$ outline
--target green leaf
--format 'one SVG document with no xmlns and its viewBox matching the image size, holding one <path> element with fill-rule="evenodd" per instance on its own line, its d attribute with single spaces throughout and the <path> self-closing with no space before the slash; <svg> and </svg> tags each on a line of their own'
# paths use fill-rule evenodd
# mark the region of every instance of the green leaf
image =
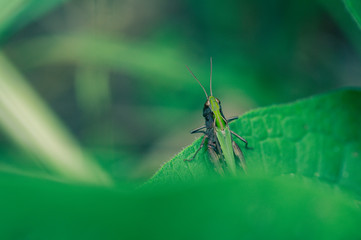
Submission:
<svg viewBox="0 0 361 240">
<path fill-rule="evenodd" d="M 361 133 L 360 129 L 361 117 L 360 111 L 361 107 L 361 91 L 349 89 L 338 91 L 289 104 L 258 109 L 247 113 L 234 122 L 230 123 L 230 129 L 247 139 L 252 150 L 245 149 L 243 142 L 238 142 L 242 149 L 248 166 L 249 174 L 274 175 L 299 175 L 324 181 L 332 185 L 336 185 L 361 195 Z M 213 168 L 205 150 L 201 151 L 192 162 L 186 162 L 182 160 L 190 158 L 200 144 L 200 138 L 192 144 L 186 148 L 160 169 L 148 183 L 158 183 L 183 182 L 213 175 Z"/>
<path fill-rule="evenodd" d="M 346 6 L 347 9 L 352 16 L 353 18 L 356 22 L 358 25 L 360 29 L 361 27 L 361 1 L 357 0 L 344 0 L 344 2 Z"/>
<path fill-rule="evenodd" d="M 38 179 L 0 173 L 0 184 L 2 195 L 0 209 L 0 231 L 1 239 L 161 239 L 311 239 L 360 239 L 361 235 L 359 228 L 361 220 L 360 209 L 344 195 L 322 185 L 315 186 L 300 179 L 287 177 L 276 179 L 267 178 L 211 179 L 205 182 L 177 185 L 173 184 L 150 189 L 142 189 L 136 192 L 125 192 L 122 187 L 114 188 L 101 188 L 69 185 Z"/>
<path fill-rule="evenodd" d="M 46 0 L 14 0 L 10 1 L 4 0 L 0 0 L 0 41 L 1 43 L 11 35 L 18 30 L 36 18 L 41 16 L 50 10 L 67 0 L 54 0 L 50 1 Z"/>
</svg>

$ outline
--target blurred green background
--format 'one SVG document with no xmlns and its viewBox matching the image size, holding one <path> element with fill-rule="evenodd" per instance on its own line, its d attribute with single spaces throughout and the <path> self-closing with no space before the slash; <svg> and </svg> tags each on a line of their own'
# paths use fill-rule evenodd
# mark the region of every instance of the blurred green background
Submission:
<svg viewBox="0 0 361 240">
<path fill-rule="evenodd" d="M 189 130 L 203 124 L 202 110 L 205 98 L 202 91 L 185 67 L 186 63 L 208 90 L 209 87 L 209 58 L 213 56 L 213 93 L 221 99 L 226 116 L 237 116 L 252 108 L 287 102 L 344 86 L 361 86 L 360 74 L 361 34 L 356 24 L 348 13 L 342 1 L 232 0 L 219 1 L 113 0 L 74 0 L 70 1 L 20 0 L 9 1 L 0 0 L 0 170 L 50 178 L 67 177 L 88 181 L 107 182 L 111 179 L 139 181 L 149 178 L 161 165 L 194 140 L 195 136 L 189 134 Z"/>
</svg>

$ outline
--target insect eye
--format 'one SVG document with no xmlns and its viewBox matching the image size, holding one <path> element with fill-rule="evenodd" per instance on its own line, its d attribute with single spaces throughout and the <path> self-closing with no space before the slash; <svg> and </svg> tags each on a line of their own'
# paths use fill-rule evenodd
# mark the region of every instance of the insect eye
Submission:
<svg viewBox="0 0 361 240">
<path fill-rule="evenodd" d="M 216 98 L 217 103 L 220 104 L 220 100 Z"/>
<path fill-rule="evenodd" d="M 210 106 L 210 101 L 208 99 L 207 102 L 205 104 L 206 106 Z"/>
</svg>

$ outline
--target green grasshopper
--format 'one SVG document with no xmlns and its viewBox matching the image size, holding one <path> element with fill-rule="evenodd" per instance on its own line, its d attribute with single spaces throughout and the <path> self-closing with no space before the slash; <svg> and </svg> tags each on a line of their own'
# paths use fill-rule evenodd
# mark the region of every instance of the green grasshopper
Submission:
<svg viewBox="0 0 361 240">
<path fill-rule="evenodd" d="M 199 147 L 191 159 L 185 159 L 185 161 L 192 161 L 203 147 L 207 139 L 207 147 L 210 158 L 215 167 L 216 171 L 223 175 L 225 174 L 222 166 L 224 161 L 229 171 L 235 176 L 237 167 L 236 168 L 235 154 L 239 159 L 238 163 L 245 173 L 247 173 L 246 165 L 242 151 L 232 138 L 232 135 L 238 138 L 245 143 L 248 150 L 248 142 L 243 138 L 231 130 L 230 129 L 228 123 L 239 118 L 235 117 L 228 119 L 226 119 L 222 111 L 220 100 L 213 96 L 212 89 L 212 58 L 210 58 L 210 64 L 211 68 L 210 73 L 210 90 L 211 96 L 208 95 L 204 87 L 188 67 L 186 67 L 202 88 L 207 98 L 207 100 L 204 105 L 203 112 L 203 116 L 205 119 L 205 125 L 202 126 L 191 131 L 191 134 L 198 133 L 203 133 L 204 135 Z"/>
</svg>

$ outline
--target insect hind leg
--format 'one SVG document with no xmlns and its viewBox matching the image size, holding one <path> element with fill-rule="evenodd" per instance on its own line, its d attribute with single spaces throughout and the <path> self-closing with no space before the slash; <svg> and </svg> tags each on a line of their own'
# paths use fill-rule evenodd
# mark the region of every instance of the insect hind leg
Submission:
<svg viewBox="0 0 361 240">
<path fill-rule="evenodd" d="M 191 159 L 184 159 L 184 161 L 191 161 L 195 158 L 199 151 L 203 148 L 205 141 L 205 139 L 209 136 L 205 135 L 204 136 L 201 143 L 199 147 Z"/>
<path fill-rule="evenodd" d="M 235 142 L 236 141 L 232 141 L 232 145 L 235 155 L 237 156 L 239 160 L 239 164 L 242 169 L 243 169 L 246 174 L 247 174 L 247 169 L 245 161 L 244 156 L 240 148 Z"/>
<path fill-rule="evenodd" d="M 232 134 L 245 143 L 245 148 L 248 149 L 254 149 L 250 147 L 248 147 L 248 142 L 242 137 L 236 133 L 232 131 L 231 130 L 231 134 Z"/>
<path fill-rule="evenodd" d="M 216 172 L 220 173 L 219 174 L 223 176 L 224 175 L 224 171 L 222 167 L 222 165 L 220 161 L 220 159 L 216 152 L 214 150 L 210 144 L 208 147 L 208 152 L 210 156 L 211 161 L 213 164 L 215 168 Z"/>
</svg>

